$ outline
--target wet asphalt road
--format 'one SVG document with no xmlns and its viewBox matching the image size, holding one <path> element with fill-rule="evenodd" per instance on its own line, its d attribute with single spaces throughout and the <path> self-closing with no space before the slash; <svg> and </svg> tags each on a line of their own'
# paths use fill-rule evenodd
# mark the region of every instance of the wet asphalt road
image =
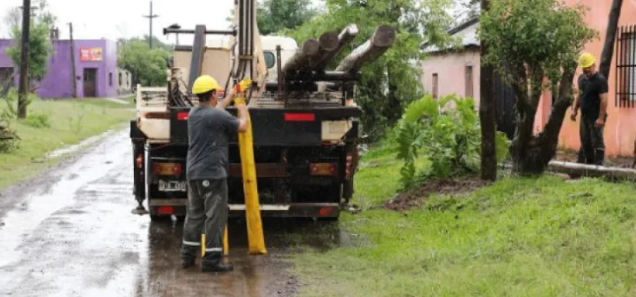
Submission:
<svg viewBox="0 0 636 297">
<path fill-rule="evenodd" d="M 70 160 L 32 180 L 5 190 L 0 198 L 0 296 L 248 296 L 252 297 L 277 296 L 294 296 L 299 286 L 297 278 L 290 274 L 289 268 L 293 266 L 290 256 L 297 247 L 307 245 L 326 248 L 339 242 L 341 236 L 332 223 L 326 227 L 312 221 L 276 220 L 264 221 L 268 252 L 268 256 L 247 256 L 245 226 L 243 222 L 233 220 L 230 224 L 230 259 L 235 265 L 235 270 L 228 274 L 202 274 L 197 267 L 186 270 L 180 268 L 179 252 L 183 222 L 175 221 L 153 223 L 148 216 L 130 214 L 136 204 L 132 195 L 132 163 L 130 142 L 126 130 L 116 133 Z"/>
</svg>

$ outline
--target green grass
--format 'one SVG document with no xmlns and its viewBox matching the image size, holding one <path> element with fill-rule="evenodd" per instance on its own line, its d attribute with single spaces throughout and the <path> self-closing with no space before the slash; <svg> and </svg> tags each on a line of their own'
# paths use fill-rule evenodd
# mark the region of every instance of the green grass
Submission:
<svg viewBox="0 0 636 297">
<path fill-rule="evenodd" d="M 630 183 L 616 184 L 591 179 L 569 182 L 556 177 L 547 176 L 537 179 L 507 179 L 469 195 L 456 197 L 432 197 L 424 209 L 411 211 L 405 214 L 382 210 L 370 210 L 357 215 L 344 215 L 340 223 L 341 228 L 359 240 L 353 246 L 336 248 L 326 252 L 316 251 L 297 255 L 296 268 L 304 285 L 301 296 L 560 296 L 635 296 L 636 264 L 635 231 L 636 221 L 636 186 Z M 397 188 L 400 167 L 392 163 L 384 163 L 378 166 L 362 168 L 357 177 L 357 198 L 366 197 L 376 203 L 389 199 Z M 384 158 L 385 153 L 371 156 Z M 364 160 L 372 165 L 373 159 Z"/>
<path fill-rule="evenodd" d="M 356 187 L 355 203 L 360 205 L 362 209 L 368 209 L 381 204 L 395 195 L 401 187 L 399 172 L 404 162 L 396 159 L 396 154 L 389 146 L 383 145 L 371 150 L 363 156 L 360 162 L 361 171 L 357 172 L 355 177 Z M 416 166 L 418 170 L 429 165 L 428 160 L 421 159 L 416 161 Z"/>
<path fill-rule="evenodd" d="M 47 153 L 79 142 L 82 140 L 114 128 L 122 128 L 126 121 L 134 117 L 134 104 L 124 105 L 101 99 L 53 100 L 43 100 L 35 99 L 28 108 L 29 114 L 38 115 L 47 115 L 51 127 L 35 128 L 28 120 L 22 121 L 13 121 L 12 128 L 16 130 L 21 140 L 19 149 L 10 153 L 0 153 L 0 189 L 31 176 L 40 170 L 55 163 L 60 160 L 44 160 Z M 6 108 L 5 102 L 0 102 L 0 108 Z"/>
</svg>

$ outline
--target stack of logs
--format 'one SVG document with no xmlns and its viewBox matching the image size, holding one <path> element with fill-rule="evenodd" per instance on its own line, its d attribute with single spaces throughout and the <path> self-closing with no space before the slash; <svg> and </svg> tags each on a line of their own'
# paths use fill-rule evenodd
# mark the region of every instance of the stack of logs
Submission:
<svg viewBox="0 0 636 297">
<path fill-rule="evenodd" d="M 357 26 L 353 24 L 349 25 L 339 34 L 335 32 L 327 32 L 323 34 L 317 39 L 309 39 L 303 42 L 296 54 L 285 63 L 282 68 L 281 73 L 284 78 L 287 82 L 297 80 L 328 81 L 339 81 L 350 80 L 355 77 L 360 70 L 364 65 L 373 61 L 382 55 L 392 46 L 395 41 L 396 35 L 395 29 L 389 26 L 383 25 L 377 27 L 372 37 L 363 44 L 352 51 L 349 55 L 344 58 L 334 71 L 326 71 L 328 66 L 359 33 Z"/>
</svg>

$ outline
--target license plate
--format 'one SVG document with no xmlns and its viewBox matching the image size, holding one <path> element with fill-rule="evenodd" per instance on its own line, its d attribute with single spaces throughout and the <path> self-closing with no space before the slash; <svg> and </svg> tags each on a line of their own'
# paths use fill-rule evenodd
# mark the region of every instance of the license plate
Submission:
<svg viewBox="0 0 636 297">
<path fill-rule="evenodd" d="M 166 192 L 186 192 L 186 182 L 184 181 L 167 181 L 159 180 L 159 191 Z"/>
</svg>

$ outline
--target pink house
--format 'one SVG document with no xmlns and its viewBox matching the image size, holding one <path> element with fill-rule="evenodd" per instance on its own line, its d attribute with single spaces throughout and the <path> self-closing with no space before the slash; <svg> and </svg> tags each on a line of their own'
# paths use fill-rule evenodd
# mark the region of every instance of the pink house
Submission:
<svg viewBox="0 0 636 297">
<path fill-rule="evenodd" d="M 611 156 L 633 156 L 635 152 L 636 124 L 636 1 L 626 0 L 623 4 L 612 63 L 609 78 L 609 93 L 608 116 L 605 132 L 606 155 Z M 474 19 L 450 31 L 451 35 L 460 36 L 464 46 L 463 50 L 454 52 L 440 51 L 432 47 L 426 47 L 425 49 L 431 56 L 422 62 L 424 88 L 430 93 L 440 95 L 454 94 L 472 97 L 479 101 L 479 44 L 476 32 L 479 22 Z M 612 0 L 564 0 L 568 5 L 583 4 L 590 8 L 585 17 L 589 27 L 598 31 L 601 38 L 588 43 L 584 50 L 592 53 L 600 60 Z M 497 101 L 497 117 L 498 129 L 508 132 L 515 127 L 509 107 L 515 103 L 505 86 L 495 85 Z M 570 121 L 570 111 L 564 121 L 559 140 L 560 147 L 577 151 L 580 146 L 579 123 Z M 535 132 L 539 132 L 546 123 L 550 113 L 552 101 L 549 92 L 545 92 L 541 100 L 535 123 Z"/>
</svg>

